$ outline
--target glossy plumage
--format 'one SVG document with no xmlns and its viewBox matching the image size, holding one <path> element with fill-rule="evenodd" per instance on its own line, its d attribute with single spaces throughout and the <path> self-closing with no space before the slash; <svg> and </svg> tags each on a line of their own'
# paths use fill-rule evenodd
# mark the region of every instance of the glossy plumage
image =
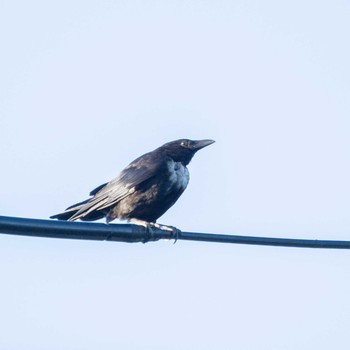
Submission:
<svg viewBox="0 0 350 350">
<path fill-rule="evenodd" d="M 71 206 L 62 213 L 50 216 L 54 219 L 74 221 L 78 219 L 86 221 L 92 221 L 106 217 L 107 222 L 117 219 L 137 220 L 147 222 L 154 222 L 168 210 L 177 200 L 186 188 L 189 180 L 189 174 L 187 166 L 196 152 L 200 149 L 213 143 L 212 139 L 196 141 L 182 139 L 167 143 L 153 151 L 143 155 L 132 162 L 113 180 L 96 188 L 90 192 L 91 198 Z"/>
</svg>

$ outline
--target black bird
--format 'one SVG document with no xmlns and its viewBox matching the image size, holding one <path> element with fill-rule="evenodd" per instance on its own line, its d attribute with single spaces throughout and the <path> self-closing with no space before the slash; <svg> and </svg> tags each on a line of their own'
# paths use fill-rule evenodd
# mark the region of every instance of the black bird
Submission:
<svg viewBox="0 0 350 350">
<path fill-rule="evenodd" d="M 213 140 L 202 140 L 194 141 L 186 139 L 181 139 L 167 143 L 151 152 L 145 154 L 133 161 L 114 179 L 108 183 L 101 185 L 89 193 L 93 197 L 69 207 L 62 213 L 50 217 L 54 219 L 73 221 L 79 219 L 85 221 L 93 221 L 106 217 L 106 221 L 109 222 L 115 219 L 125 219 L 148 228 L 152 226 L 173 230 L 168 226 L 156 224 L 156 220 L 161 216 L 175 203 L 186 188 L 189 181 L 189 173 L 187 167 L 195 153 L 199 150 L 213 143 Z"/>
</svg>

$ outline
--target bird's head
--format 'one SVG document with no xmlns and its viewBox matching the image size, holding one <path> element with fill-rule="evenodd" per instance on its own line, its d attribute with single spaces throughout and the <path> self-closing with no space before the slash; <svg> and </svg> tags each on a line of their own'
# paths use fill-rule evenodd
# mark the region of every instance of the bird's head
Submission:
<svg viewBox="0 0 350 350">
<path fill-rule="evenodd" d="M 161 146 L 162 150 L 176 162 L 180 162 L 186 165 L 190 162 L 195 153 L 199 150 L 215 142 L 216 141 L 210 140 L 200 140 L 178 139 L 180 140 L 173 141 L 165 144 Z"/>
</svg>

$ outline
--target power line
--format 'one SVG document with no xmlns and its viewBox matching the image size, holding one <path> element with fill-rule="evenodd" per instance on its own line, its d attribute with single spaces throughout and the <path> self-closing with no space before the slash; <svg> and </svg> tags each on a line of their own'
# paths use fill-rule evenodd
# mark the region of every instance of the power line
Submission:
<svg viewBox="0 0 350 350">
<path fill-rule="evenodd" d="M 126 242 L 131 243 L 156 241 L 162 239 L 169 239 L 174 238 L 172 233 L 168 231 L 159 229 L 155 229 L 151 232 L 147 231 L 144 227 L 131 224 L 112 224 L 58 221 L 12 217 L 0 216 L 0 233 L 6 234 L 37 237 L 72 239 L 110 241 Z M 234 235 L 188 232 L 179 232 L 177 239 L 184 240 L 223 243 L 228 243 L 258 245 L 291 247 L 310 248 L 337 249 L 350 249 L 350 241 L 320 240 L 282 238 L 260 237 Z"/>
</svg>

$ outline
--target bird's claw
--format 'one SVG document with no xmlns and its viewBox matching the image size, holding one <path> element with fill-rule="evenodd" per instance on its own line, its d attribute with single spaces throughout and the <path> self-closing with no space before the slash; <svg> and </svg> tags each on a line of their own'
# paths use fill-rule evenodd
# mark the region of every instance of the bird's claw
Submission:
<svg viewBox="0 0 350 350">
<path fill-rule="evenodd" d="M 174 243 L 173 243 L 174 245 L 177 241 L 181 233 L 181 230 L 180 230 L 175 227 L 174 226 L 174 230 L 172 232 L 172 237 L 170 237 L 174 239 Z"/>
<path fill-rule="evenodd" d="M 143 243 L 146 243 L 150 241 L 154 241 L 154 234 L 155 232 L 153 226 L 149 224 L 148 223 L 145 227 L 145 228 L 147 235 L 147 239 L 146 237 Z"/>
<path fill-rule="evenodd" d="M 166 231 L 170 231 L 171 233 L 170 239 L 174 239 L 174 244 L 176 243 L 181 233 L 181 231 L 175 227 L 173 226 L 165 225 L 154 222 L 149 222 L 142 220 L 136 219 L 132 219 L 128 221 L 130 221 L 137 225 L 143 226 L 145 228 L 146 232 L 149 236 L 143 240 L 143 243 L 160 239 L 160 237 L 157 238 L 155 234 L 157 229 L 160 230 Z"/>
<path fill-rule="evenodd" d="M 174 244 L 176 243 L 182 231 L 173 226 L 159 224 L 157 223 L 151 223 L 151 225 L 157 228 L 162 230 L 169 231 L 171 232 L 171 236 L 170 239 L 174 239 Z"/>
</svg>

